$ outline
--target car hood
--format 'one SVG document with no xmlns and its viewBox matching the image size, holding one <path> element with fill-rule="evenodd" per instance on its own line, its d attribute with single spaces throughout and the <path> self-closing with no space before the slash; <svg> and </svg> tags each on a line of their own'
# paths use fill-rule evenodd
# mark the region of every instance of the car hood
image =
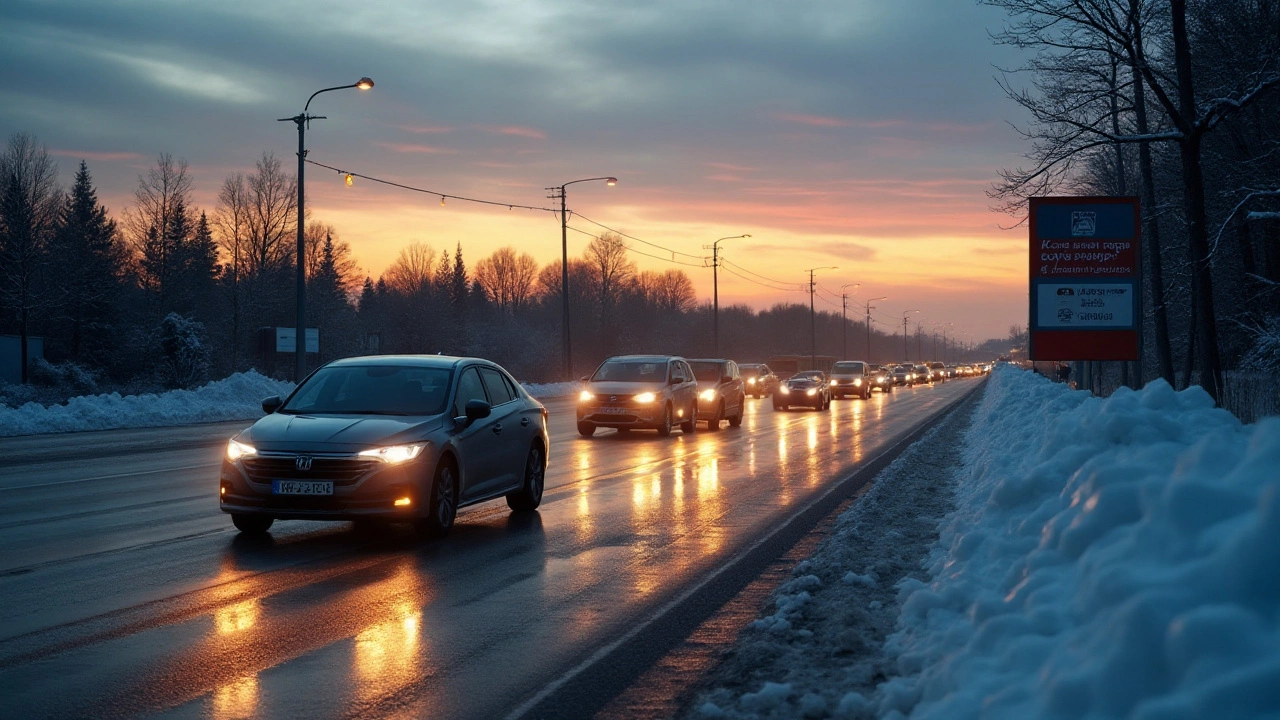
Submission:
<svg viewBox="0 0 1280 720">
<path fill-rule="evenodd" d="M 445 420 L 444 415 L 407 417 L 395 416 L 314 415 L 273 413 L 262 418 L 241 434 L 240 438 L 261 450 L 272 451 L 312 451 L 331 450 L 337 452 L 352 451 L 377 446 L 411 442 L 422 439 L 423 435 L 442 426 Z"/>
<path fill-rule="evenodd" d="M 800 379 L 802 380 L 789 380 L 785 383 L 789 388 L 796 389 L 804 389 L 818 387 L 823 383 L 817 381 Z"/>
<path fill-rule="evenodd" d="M 594 381 L 586 384 L 586 389 L 597 395 L 632 395 L 647 392 L 662 393 L 665 388 L 664 383 L 621 382 L 617 381 Z"/>
<path fill-rule="evenodd" d="M 848 380 L 865 377 L 863 374 L 850 372 L 851 373 L 832 373 L 830 377 L 833 379 Z"/>
</svg>

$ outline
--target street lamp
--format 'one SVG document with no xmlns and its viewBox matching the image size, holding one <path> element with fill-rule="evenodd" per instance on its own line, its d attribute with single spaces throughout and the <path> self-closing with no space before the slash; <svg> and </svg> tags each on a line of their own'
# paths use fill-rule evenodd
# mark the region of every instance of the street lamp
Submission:
<svg viewBox="0 0 1280 720">
<path fill-rule="evenodd" d="M 709 247 L 713 250 L 713 357 L 719 357 L 718 310 L 718 246 L 719 242 L 730 239 L 747 238 L 753 237 L 749 234 L 742 234 L 744 235 L 723 237 L 716 240 L 709 246 L 703 246 L 705 249 Z"/>
<path fill-rule="evenodd" d="M 872 298 L 866 301 L 866 306 L 865 310 L 866 314 L 865 319 L 867 361 L 870 362 L 872 354 L 871 347 L 871 310 L 875 309 L 870 302 L 887 299 L 887 295 L 882 297 Z"/>
<path fill-rule="evenodd" d="M 562 330 L 563 372 L 566 380 L 572 380 L 573 376 L 572 368 L 569 299 L 569 281 L 567 247 L 567 228 L 566 187 L 572 184 L 602 180 L 610 187 L 617 185 L 617 178 L 609 176 L 603 176 L 575 180 L 545 189 L 551 192 L 550 199 L 560 199 L 562 226 Z"/>
<path fill-rule="evenodd" d="M 816 326 L 814 304 L 814 295 L 816 288 L 816 283 L 814 277 L 814 273 L 819 270 L 833 269 L 839 269 L 835 266 L 825 266 L 806 270 L 810 274 L 809 289 L 811 300 L 811 369 L 816 370 Z"/>
<path fill-rule="evenodd" d="M 848 360 L 847 345 L 847 302 L 849 294 L 844 293 L 845 288 L 855 287 L 854 294 L 856 294 L 856 288 L 860 286 L 860 283 L 850 283 L 841 286 L 842 310 L 842 359 Z"/>
<path fill-rule="evenodd" d="M 904 311 L 903 316 L 903 330 L 904 352 L 904 361 L 909 361 L 909 356 L 907 343 L 908 315 L 912 313 L 917 313 L 922 311 L 918 310 L 912 310 Z"/>
<path fill-rule="evenodd" d="M 305 222 L 304 175 L 306 151 L 305 146 L 305 131 L 311 119 L 326 119 L 325 116 L 308 116 L 309 103 L 319 94 L 336 90 L 354 88 L 365 90 L 374 88 L 374 81 L 367 77 L 362 77 L 356 83 L 322 89 L 312 94 L 305 105 L 303 112 L 295 116 L 277 120 L 295 122 L 298 130 L 297 213 L 296 244 L 296 325 L 295 352 L 295 381 L 300 383 L 305 375 L 306 359 L 305 327 L 306 323 L 305 312 L 306 279 L 305 274 Z"/>
</svg>

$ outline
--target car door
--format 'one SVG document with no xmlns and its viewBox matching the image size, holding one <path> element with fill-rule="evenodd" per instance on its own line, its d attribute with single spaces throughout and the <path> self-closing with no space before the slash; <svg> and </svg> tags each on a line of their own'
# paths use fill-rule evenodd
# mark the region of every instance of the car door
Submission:
<svg viewBox="0 0 1280 720">
<path fill-rule="evenodd" d="M 690 365 L 683 360 L 679 362 L 682 369 L 685 380 L 680 389 L 684 401 L 685 417 L 690 417 L 696 415 L 696 411 L 698 398 L 698 388 L 696 378 Z"/>
<path fill-rule="evenodd" d="M 734 361 L 728 361 L 726 366 L 728 381 L 725 385 L 726 393 L 731 399 L 727 414 L 731 416 L 738 416 L 744 412 L 745 398 L 745 391 L 739 369 Z"/>
<path fill-rule="evenodd" d="M 529 445 L 529 430 L 531 422 L 530 418 L 522 418 L 522 403 L 497 368 L 480 366 L 478 370 L 492 406 L 491 417 L 494 421 L 489 432 L 494 434 L 492 450 L 496 466 L 492 484 L 487 485 L 482 489 L 482 494 L 512 491 L 523 481 L 523 466 Z"/>
<path fill-rule="evenodd" d="M 463 502 L 485 495 L 484 487 L 493 487 L 499 466 L 493 449 L 497 444 L 494 429 L 497 419 L 493 414 L 458 428 L 454 440 L 461 456 L 463 469 L 462 473 L 460 495 Z M 490 402 L 476 366 L 469 366 L 460 371 L 451 412 L 455 418 L 464 417 L 466 402 L 475 399 Z"/>
</svg>

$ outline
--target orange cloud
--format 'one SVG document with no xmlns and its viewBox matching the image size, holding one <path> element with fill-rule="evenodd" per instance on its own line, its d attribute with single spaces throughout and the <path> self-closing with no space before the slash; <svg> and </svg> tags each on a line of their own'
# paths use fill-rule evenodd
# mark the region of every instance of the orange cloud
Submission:
<svg viewBox="0 0 1280 720">
<path fill-rule="evenodd" d="M 815 127 L 825 127 L 829 128 L 842 127 L 850 127 L 855 124 L 851 121 L 838 118 L 823 116 L 800 114 L 778 114 L 778 118 L 785 121 Z"/>
<path fill-rule="evenodd" d="M 542 140 L 546 140 L 546 134 L 542 131 L 532 128 L 517 126 L 482 126 L 480 129 L 496 134 Z"/>
<path fill-rule="evenodd" d="M 445 126 L 423 126 L 401 125 L 398 128 L 404 131 L 416 134 L 435 134 L 452 132 L 453 128 Z"/>
<path fill-rule="evenodd" d="M 419 144 L 408 144 L 386 143 L 378 142 L 378 146 L 400 153 L 439 154 L 452 154 L 458 152 L 455 150 Z"/>
</svg>

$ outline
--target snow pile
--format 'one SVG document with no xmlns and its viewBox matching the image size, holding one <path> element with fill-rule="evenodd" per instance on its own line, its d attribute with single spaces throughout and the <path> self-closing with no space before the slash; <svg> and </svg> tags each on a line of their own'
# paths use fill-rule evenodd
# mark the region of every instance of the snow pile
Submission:
<svg viewBox="0 0 1280 720">
<path fill-rule="evenodd" d="M 293 383 L 275 380 L 251 370 L 190 390 L 174 390 L 158 394 L 122 395 L 115 393 L 70 398 L 65 405 L 44 406 L 32 401 L 16 408 L 0 407 L 0 437 L 41 433 L 159 426 L 255 418 L 262 415 L 261 400 L 272 395 L 286 396 L 292 389 Z"/>
<path fill-rule="evenodd" d="M 1133 718 L 1145 720 L 1278 717 L 1280 707 L 1280 419 L 1244 427 L 1197 387 L 1178 393 L 1159 380 L 1138 393 L 1123 389 L 1104 401 L 1028 373 L 1004 367 L 994 373 L 968 433 L 954 510 L 942 524 L 940 540 L 930 559 L 929 582 L 903 581 L 900 629 L 885 646 L 903 675 L 883 683 L 870 704 L 882 717 L 941 718 Z"/>
<path fill-rule="evenodd" d="M 525 390 L 534 398 L 545 399 L 567 396 L 574 394 L 580 388 L 580 383 L 574 382 L 561 382 L 557 383 L 521 383 Z"/>
</svg>

